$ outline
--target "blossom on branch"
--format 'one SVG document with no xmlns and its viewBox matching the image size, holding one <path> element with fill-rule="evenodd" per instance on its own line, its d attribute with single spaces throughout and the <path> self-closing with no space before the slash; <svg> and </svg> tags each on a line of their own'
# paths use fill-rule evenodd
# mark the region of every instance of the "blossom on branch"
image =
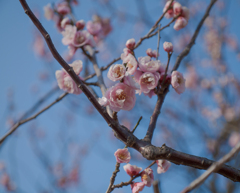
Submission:
<svg viewBox="0 0 240 193">
<path fill-rule="evenodd" d="M 145 183 L 143 182 L 135 182 L 137 183 L 133 182 L 131 185 L 132 193 L 138 193 L 142 191 L 145 186 Z"/>
<path fill-rule="evenodd" d="M 67 72 L 63 69 L 61 70 L 57 70 L 55 74 L 56 74 L 56 78 L 58 83 L 59 88 L 69 93 L 76 94 L 81 94 L 82 92 L 81 90 Z M 78 61 L 75 61 L 71 64 L 70 65 L 73 69 L 76 74 L 79 75 L 82 70 L 82 61 L 80 60 L 76 60 Z"/>
<path fill-rule="evenodd" d="M 139 57 L 138 59 L 139 63 L 139 67 L 141 71 L 146 72 L 154 72 L 158 71 L 161 65 L 161 62 L 159 60 L 157 61 L 152 60 L 151 57 L 147 56 L 143 57 Z"/>
<path fill-rule="evenodd" d="M 153 49 L 149 48 L 146 50 L 146 52 L 149 57 L 154 57 L 155 59 L 158 55 L 159 57 L 159 55 L 156 50 L 151 50 Z"/>
<path fill-rule="evenodd" d="M 150 168 L 146 168 L 141 174 L 141 181 L 145 183 L 145 185 L 149 187 L 151 186 L 153 181 L 154 181 L 153 170 Z"/>
<path fill-rule="evenodd" d="M 126 43 L 126 47 L 131 50 L 133 50 L 135 45 L 135 39 L 131 38 L 133 39 L 129 39 Z"/>
<path fill-rule="evenodd" d="M 62 33 L 63 37 L 62 42 L 64 45 L 69 45 L 73 43 L 73 40 L 77 31 L 77 30 L 76 26 L 68 25 L 67 24 L 63 32 Z"/>
<path fill-rule="evenodd" d="M 135 106 L 136 98 L 135 94 L 135 90 L 129 86 L 123 83 L 117 83 L 116 85 L 110 88 L 106 91 L 105 96 L 101 99 L 99 101 L 100 104 L 104 106 L 109 105 L 112 110 L 117 112 L 121 110 L 125 110 L 129 111 L 130 110 Z M 105 101 L 104 103 L 101 101 Z M 107 98 L 107 103 L 106 101 Z"/>
<path fill-rule="evenodd" d="M 159 174 L 164 173 L 168 170 L 171 165 L 171 163 L 170 162 L 166 160 L 163 160 L 159 159 L 161 160 L 156 160 L 157 166 L 158 164 L 157 173 Z"/>
<path fill-rule="evenodd" d="M 140 167 L 135 166 L 137 165 L 126 164 L 128 165 L 123 166 L 124 169 L 127 174 L 131 176 L 137 176 L 135 175 L 139 174 L 139 172 L 143 169 Z"/>
<path fill-rule="evenodd" d="M 163 47 L 165 51 L 169 53 L 173 52 L 173 46 L 171 42 L 164 42 Z"/>
<path fill-rule="evenodd" d="M 126 71 L 126 69 L 124 65 L 120 64 L 114 64 L 116 65 L 112 65 L 109 69 L 107 76 L 110 80 L 115 81 L 123 79 L 125 75 Z"/>
<path fill-rule="evenodd" d="M 185 90 L 185 80 L 182 74 L 183 73 L 181 73 L 177 71 L 173 71 L 171 77 L 171 82 L 172 86 L 178 94 L 180 94 L 184 92 Z"/>
<path fill-rule="evenodd" d="M 123 148 L 125 149 L 118 149 L 114 154 L 116 158 L 116 161 L 119 163 L 127 163 L 129 162 L 131 158 L 130 153 L 127 148 Z"/>
</svg>

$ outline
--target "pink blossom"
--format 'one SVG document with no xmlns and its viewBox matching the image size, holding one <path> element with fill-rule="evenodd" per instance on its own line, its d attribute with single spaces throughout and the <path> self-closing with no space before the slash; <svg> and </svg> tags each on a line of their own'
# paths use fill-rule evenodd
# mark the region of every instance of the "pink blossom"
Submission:
<svg viewBox="0 0 240 193">
<path fill-rule="evenodd" d="M 181 14 L 182 12 L 182 7 L 180 3 L 176 2 L 175 2 L 173 6 L 174 17 L 175 16 L 176 18 L 176 16 Z"/>
<path fill-rule="evenodd" d="M 126 48 L 123 49 L 124 53 L 121 54 L 121 60 L 123 60 L 123 63 L 127 63 L 125 61 L 127 57 L 131 52 L 132 55 L 132 51 L 130 49 Z"/>
<path fill-rule="evenodd" d="M 125 66 L 121 64 L 114 64 L 116 65 L 112 65 L 109 69 L 107 76 L 110 80 L 115 81 L 120 80 L 125 76 L 126 70 Z"/>
<path fill-rule="evenodd" d="M 159 159 L 161 160 L 156 160 L 157 166 L 158 164 L 157 173 L 159 174 L 164 173 L 168 170 L 171 165 L 171 163 L 170 162 L 166 160 L 163 160 Z"/>
<path fill-rule="evenodd" d="M 76 54 L 77 48 L 71 44 L 68 46 L 69 51 L 69 55 L 70 57 L 74 56 L 75 52 Z"/>
<path fill-rule="evenodd" d="M 73 43 L 73 40 L 77 31 L 77 30 L 76 26 L 68 25 L 67 24 L 63 32 L 62 33 L 63 37 L 62 42 L 64 45 L 69 45 Z"/>
<path fill-rule="evenodd" d="M 172 86 L 178 94 L 180 94 L 184 92 L 185 90 L 185 80 L 182 74 L 183 73 L 181 73 L 177 71 L 173 71 L 171 77 L 171 82 Z"/>
<path fill-rule="evenodd" d="M 156 72 L 157 73 L 146 72 L 142 74 L 139 80 L 140 88 L 141 92 L 146 93 L 148 93 L 157 86 L 158 82 L 158 81 L 160 78 L 160 74 Z"/>
<path fill-rule="evenodd" d="M 73 45 L 76 47 L 80 47 L 85 45 L 89 43 L 90 41 L 91 36 L 88 32 L 84 30 L 85 31 L 78 31 L 76 32 L 74 37 L 73 40 Z"/>
<path fill-rule="evenodd" d="M 127 148 L 123 148 L 125 149 L 118 149 L 114 154 L 116 158 L 116 161 L 119 163 L 127 163 L 129 162 L 131 158 L 130 153 Z"/>
<path fill-rule="evenodd" d="M 106 91 L 105 96 L 107 98 L 108 102 L 109 105 L 112 110 L 117 112 L 121 110 L 127 110 L 127 111 L 131 110 L 134 106 L 136 101 L 135 90 L 129 86 L 123 83 L 117 83 L 116 85 L 110 88 Z"/>
<path fill-rule="evenodd" d="M 139 174 L 139 172 L 143 169 L 140 167 L 135 166 L 137 165 L 126 164 L 128 165 L 123 166 L 124 169 L 127 174 L 131 176 L 135 176 L 135 175 Z"/>
<path fill-rule="evenodd" d="M 228 142 L 231 147 L 235 147 L 238 143 L 239 141 L 240 143 L 240 133 L 236 132 L 233 132 L 230 136 Z"/>
<path fill-rule="evenodd" d="M 102 28 L 102 32 L 104 36 L 106 36 L 112 31 L 112 27 L 110 21 L 110 19 L 108 18 L 104 18 L 102 19 L 101 20 Z"/>
<path fill-rule="evenodd" d="M 132 193 L 138 193 L 142 191 L 145 186 L 145 183 L 143 182 L 136 182 L 138 183 L 133 182 L 131 185 Z"/>
<path fill-rule="evenodd" d="M 135 90 L 140 89 L 139 83 L 138 85 L 134 80 L 132 76 L 128 75 L 129 76 L 125 76 L 123 80 L 123 83 L 129 86 Z"/>
<path fill-rule="evenodd" d="M 64 69 L 60 70 L 57 70 L 56 73 L 56 77 L 58 84 L 59 88 L 69 93 L 76 94 L 81 94 L 81 89 L 77 87 L 76 83 L 74 81 Z M 78 61 L 75 61 L 71 64 L 70 65 L 73 69 L 76 74 L 79 75 L 82 70 L 82 61 L 80 60 L 76 60 Z"/>
<path fill-rule="evenodd" d="M 103 98 L 99 98 L 98 101 L 101 106 L 106 106 L 110 103 L 108 103 L 108 99 L 105 97 L 101 97 Z"/>
<path fill-rule="evenodd" d="M 89 33 L 94 36 L 98 35 L 102 29 L 102 27 L 100 23 L 96 22 L 88 21 L 86 26 Z"/>
<path fill-rule="evenodd" d="M 150 168 L 146 168 L 141 174 L 141 181 L 145 183 L 145 185 L 149 187 L 151 186 L 153 181 L 154 181 L 153 170 Z"/>
<path fill-rule="evenodd" d="M 84 20 L 80 20 L 76 22 L 76 24 L 77 30 L 81 30 L 85 27 L 85 23 Z"/>
<path fill-rule="evenodd" d="M 175 23 L 173 28 L 178 31 L 179 30 L 185 27 L 188 23 L 188 21 L 183 17 L 178 17 Z"/>
<path fill-rule="evenodd" d="M 182 10 L 181 15 L 183 17 L 188 21 L 190 16 L 189 9 L 188 8 L 184 6 L 183 8 L 182 6 Z"/>
<path fill-rule="evenodd" d="M 135 58 L 132 54 L 128 54 L 128 56 L 124 59 L 123 63 L 125 64 L 126 63 L 127 70 L 127 74 L 131 74 L 132 75 L 136 72 L 138 65 L 138 63 Z"/>
<path fill-rule="evenodd" d="M 159 55 L 156 50 L 153 50 L 150 48 L 146 50 L 146 52 L 148 56 L 156 58 L 158 54 L 159 57 Z"/>
<path fill-rule="evenodd" d="M 163 47 L 165 51 L 169 53 L 172 52 L 173 52 L 173 46 L 171 42 L 164 42 Z"/>
<path fill-rule="evenodd" d="M 159 70 L 161 64 L 159 60 L 157 61 L 151 60 L 151 57 L 147 56 L 145 57 L 139 57 L 138 59 L 139 63 L 139 67 L 141 71 L 146 72 L 155 72 Z"/>
<path fill-rule="evenodd" d="M 56 9 L 59 14 L 65 15 L 70 13 L 71 11 L 69 6 L 67 2 L 63 2 L 58 4 Z"/>
<path fill-rule="evenodd" d="M 67 17 L 65 18 L 61 21 L 61 28 L 65 29 L 63 28 L 67 27 L 65 26 L 71 24 L 71 20 Z"/>
<path fill-rule="evenodd" d="M 50 3 L 45 6 L 44 7 L 44 15 L 47 20 L 49 20 L 53 19 L 54 15 L 54 10 L 52 8 Z"/>
<path fill-rule="evenodd" d="M 133 39 L 129 39 L 126 43 L 126 47 L 131 50 L 133 50 L 135 45 L 135 39 L 131 38 Z"/>
<path fill-rule="evenodd" d="M 168 19 L 173 17 L 174 13 L 173 10 L 173 6 L 175 2 L 173 1 L 172 5 L 171 2 L 171 0 L 167 1 L 163 10 L 164 13 L 169 7 L 170 5 L 171 7 L 166 13 L 164 16 Z"/>
</svg>

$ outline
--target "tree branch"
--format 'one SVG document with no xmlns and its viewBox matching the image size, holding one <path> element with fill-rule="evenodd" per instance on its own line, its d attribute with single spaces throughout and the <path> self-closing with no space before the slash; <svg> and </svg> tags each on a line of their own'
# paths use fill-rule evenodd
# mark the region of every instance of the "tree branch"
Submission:
<svg viewBox="0 0 240 193">
<path fill-rule="evenodd" d="M 218 171 L 223 165 L 223 164 L 227 162 L 238 152 L 239 152 L 240 148 L 240 141 L 230 152 L 223 157 L 217 162 L 213 163 L 201 176 L 195 180 L 187 187 L 181 192 L 183 193 L 187 193 L 194 189 L 201 184 L 209 177 L 211 173 Z"/>
</svg>

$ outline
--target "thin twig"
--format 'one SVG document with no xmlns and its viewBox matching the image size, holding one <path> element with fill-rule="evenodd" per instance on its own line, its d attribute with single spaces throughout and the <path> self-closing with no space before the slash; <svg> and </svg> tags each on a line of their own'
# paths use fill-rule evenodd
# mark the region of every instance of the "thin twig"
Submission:
<svg viewBox="0 0 240 193">
<path fill-rule="evenodd" d="M 185 56 L 187 56 L 190 51 L 192 47 L 195 43 L 195 41 L 205 20 L 209 15 L 210 11 L 214 4 L 217 0 L 211 0 L 211 1 L 204 15 L 198 25 L 189 43 L 185 48 L 178 56 L 176 60 L 175 64 L 172 70 L 173 71 L 177 70 L 182 60 Z"/>
<path fill-rule="evenodd" d="M 160 181 L 157 180 L 153 181 L 152 186 L 153 184 L 153 187 L 154 193 L 160 193 L 159 186 L 159 182 Z"/>
<path fill-rule="evenodd" d="M 238 152 L 239 152 L 240 148 L 240 141 L 229 153 L 222 157 L 219 161 L 214 163 L 199 177 L 195 180 L 187 187 L 181 192 L 183 193 L 187 193 L 194 189 L 201 184 L 214 172 L 215 172 L 221 168 L 223 164 L 227 162 Z"/>
<path fill-rule="evenodd" d="M 58 102 L 68 94 L 69 93 L 64 93 L 59 97 L 58 97 L 55 101 L 50 104 L 34 115 L 26 119 L 20 121 L 13 126 L 0 140 L 0 146 L 4 140 L 10 135 L 21 125 L 27 122 L 36 118 L 41 114 L 47 110 L 52 106 Z"/>
<path fill-rule="evenodd" d="M 159 54 L 160 40 L 161 39 L 160 34 L 160 30 L 156 31 L 158 32 L 158 38 L 157 49 L 157 53 L 156 60 L 158 60 Z M 161 26 L 161 25 L 160 23 L 159 26 L 159 30 Z"/>
</svg>

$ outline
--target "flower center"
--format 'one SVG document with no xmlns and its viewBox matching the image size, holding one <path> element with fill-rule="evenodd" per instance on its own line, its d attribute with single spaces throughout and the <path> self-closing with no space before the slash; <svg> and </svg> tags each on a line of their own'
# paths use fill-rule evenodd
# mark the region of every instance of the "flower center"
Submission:
<svg viewBox="0 0 240 193">
<path fill-rule="evenodd" d="M 117 99 L 120 100 L 124 100 L 128 97 L 127 96 L 124 92 L 124 91 L 120 89 L 119 88 L 116 92 Z"/>
</svg>

